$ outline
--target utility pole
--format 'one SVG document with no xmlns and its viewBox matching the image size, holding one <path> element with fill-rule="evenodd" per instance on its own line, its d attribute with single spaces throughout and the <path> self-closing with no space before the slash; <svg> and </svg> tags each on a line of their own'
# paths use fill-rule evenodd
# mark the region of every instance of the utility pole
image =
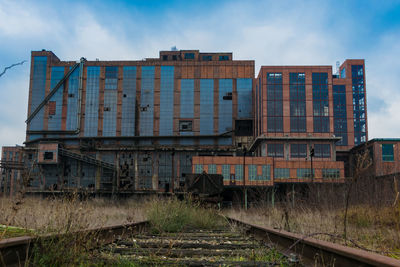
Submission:
<svg viewBox="0 0 400 267">
<path fill-rule="evenodd" d="M 171 181 L 172 193 L 174 193 L 175 182 L 174 167 L 174 159 L 175 151 L 176 150 L 172 149 L 171 158 L 172 165 L 171 167 L 172 171 L 171 176 Z"/>
<path fill-rule="evenodd" d="M 246 211 L 247 209 L 247 190 L 246 186 L 245 171 L 245 163 L 246 151 L 246 147 L 243 147 L 243 169 L 242 173 L 243 179 L 243 206 Z"/>
<path fill-rule="evenodd" d="M 311 179 L 312 183 L 314 179 L 313 168 L 313 163 L 314 151 L 314 147 L 310 147 L 310 151 L 311 167 Z"/>
</svg>

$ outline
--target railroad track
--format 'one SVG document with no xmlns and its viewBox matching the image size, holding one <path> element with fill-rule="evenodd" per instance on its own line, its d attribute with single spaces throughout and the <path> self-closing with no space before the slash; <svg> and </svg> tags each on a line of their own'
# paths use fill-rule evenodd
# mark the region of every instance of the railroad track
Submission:
<svg viewBox="0 0 400 267">
<path fill-rule="evenodd" d="M 231 226 L 221 229 L 204 230 L 198 229 L 192 229 L 179 233 L 151 234 L 148 222 L 143 222 L 132 224 L 112 226 L 84 231 L 89 236 L 96 236 L 97 247 L 93 264 L 97 261 L 103 264 L 111 264 L 116 260 L 124 260 L 137 263 L 138 266 L 146 265 L 150 266 L 155 265 L 160 266 L 164 265 L 181 266 L 273 266 L 277 265 L 322 266 L 400 266 L 400 261 L 388 257 L 311 238 L 306 238 L 300 235 L 268 228 L 260 227 L 242 222 L 228 217 Z M 24 261 L 37 239 L 30 237 L 20 237 L 0 241 L 0 266 L 20 266 Z M 49 236 L 40 239 L 55 238 Z"/>
<path fill-rule="evenodd" d="M 179 266 L 267 266 L 284 265 L 289 266 L 290 261 L 286 256 L 282 255 L 274 248 L 245 234 L 238 228 L 233 230 L 229 228 L 208 230 L 203 229 L 191 230 L 178 233 L 148 234 L 144 234 L 133 236 L 129 238 L 121 238 L 109 245 L 100 249 L 98 258 L 110 265 L 114 263 L 114 259 L 127 261 L 135 263 L 139 266 L 162 266 L 166 265 Z"/>
</svg>

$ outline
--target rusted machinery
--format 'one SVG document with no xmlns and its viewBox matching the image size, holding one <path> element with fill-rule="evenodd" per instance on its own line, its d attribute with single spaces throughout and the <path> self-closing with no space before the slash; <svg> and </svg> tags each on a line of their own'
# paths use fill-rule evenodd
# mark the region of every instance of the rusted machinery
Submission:
<svg viewBox="0 0 400 267">
<path fill-rule="evenodd" d="M 184 184 L 180 187 L 180 191 L 186 194 L 190 194 L 194 199 L 204 203 L 212 203 L 216 204 L 222 201 L 221 195 L 224 189 L 223 180 L 223 176 L 219 174 L 209 174 L 205 172 L 199 174 L 187 174 Z"/>
</svg>

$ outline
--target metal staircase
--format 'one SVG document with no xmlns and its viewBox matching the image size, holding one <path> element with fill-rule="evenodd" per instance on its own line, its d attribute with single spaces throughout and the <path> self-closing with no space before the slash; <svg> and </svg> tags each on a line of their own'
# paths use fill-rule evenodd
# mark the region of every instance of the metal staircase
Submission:
<svg viewBox="0 0 400 267">
<path fill-rule="evenodd" d="M 116 171 L 116 167 L 114 164 L 99 160 L 95 158 L 70 151 L 65 149 L 59 148 L 58 150 L 60 155 L 84 162 L 89 164 L 101 167 L 105 169 L 109 169 L 115 171 Z"/>
</svg>

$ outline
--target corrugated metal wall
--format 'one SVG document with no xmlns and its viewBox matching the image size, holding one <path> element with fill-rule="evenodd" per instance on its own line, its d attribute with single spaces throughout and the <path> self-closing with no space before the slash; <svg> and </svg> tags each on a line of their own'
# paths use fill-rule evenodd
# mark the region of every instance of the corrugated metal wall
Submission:
<svg viewBox="0 0 400 267">
<path fill-rule="evenodd" d="M 48 129 L 51 130 L 61 130 L 62 105 L 64 85 L 62 85 L 51 98 L 50 101 L 51 102 L 55 101 L 56 111 L 55 109 L 55 114 L 53 114 L 49 113 L 48 124 Z M 51 91 L 64 76 L 64 67 L 52 67 L 51 70 L 51 74 L 50 89 Z"/>
<path fill-rule="evenodd" d="M 161 71 L 160 104 L 160 119 L 159 136 L 169 136 L 173 135 L 173 124 L 174 92 L 174 66 L 161 66 Z M 160 144 L 171 144 L 171 140 L 160 140 Z"/>
<path fill-rule="evenodd" d="M 40 104 L 43 100 L 45 96 L 46 73 L 47 67 L 47 56 L 35 56 L 34 58 L 33 73 L 32 89 L 31 110 L 32 113 Z M 42 130 L 43 128 L 44 109 L 42 108 L 31 121 L 29 125 L 29 130 Z M 35 137 L 41 138 L 41 135 L 34 135 L 36 136 L 31 135 L 31 140 Z"/>
<path fill-rule="evenodd" d="M 99 85 L 100 67 L 94 66 L 90 66 L 92 67 L 87 67 L 87 72 L 86 95 L 85 119 L 85 125 L 84 136 L 97 136 L 98 122 L 98 118 L 99 96 Z"/>
<path fill-rule="evenodd" d="M 223 133 L 232 130 L 232 98 L 229 99 L 229 94 L 232 94 L 232 79 L 220 79 L 219 82 L 219 125 L 218 130 L 219 128 L 219 133 Z M 225 97 L 226 99 L 223 98 Z"/>
<path fill-rule="evenodd" d="M 153 136 L 153 129 L 154 97 L 154 78 L 155 66 L 143 66 L 141 72 L 142 70 L 141 89 L 141 94 L 140 117 L 140 124 L 139 128 L 140 132 L 140 136 Z"/>
<path fill-rule="evenodd" d="M 136 105 L 136 66 L 128 66 L 123 68 L 123 90 L 122 107 L 121 136 L 135 136 L 135 117 L 136 109 L 135 111 Z"/>
<path fill-rule="evenodd" d="M 78 93 L 79 79 L 79 75 L 80 69 L 78 66 L 70 76 L 68 82 L 68 92 L 67 109 L 66 130 L 76 130 L 78 126 L 77 123 L 78 98 L 79 97 Z"/>
<path fill-rule="evenodd" d="M 252 79 L 247 79 L 243 78 L 241 79 L 237 79 L 237 104 L 238 102 L 237 109 L 237 118 L 240 119 L 248 118 L 252 118 Z"/>
<path fill-rule="evenodd" d="M 182 119 L 186 119 L 193 120 L 194 116 L 194 80 L 192 79 L 181 79 L 181 84 L 180 107 L 180 118 Z M 185 138 L 180 140 L 180 144 L 183 145 L 192 145 L 195 141 L 192 139 Z M 191 131 L 180 131 L 180 135 L 193 135 L 193 130 Z M 192 123 L 192 128 L 194 125 L 194 123 Z"/>
<path fill-rule="evenodd" d="M 213 79 L 201 79 L 200 82 L 200 135 L 210 135 L 214 134 L 214 83 Z M 213 144 L 213 139 L 208 139 L 206 140 L 200 140 L 200 144 Z"/>
<path fill-rule="evenodd" d="M 103 124 L 103 136 L 116 136 L 117 110 L 117 93 L 118 71 L 118 67 L 105 67 L 105 80 L 104 101 Z"/>
<path fill-rule="evenodd" d="M 184 118 L 193 119 L 194 115 L 194 80 L 192 79 L 181 79 L 181 86 L 180 107 L 180 118 Z"/>
<path fill-rule="evenodd" d="M 218 126 L 219 133 L 223 133 L 232 130 L 232 79 L 220 79 L 219 82 L 219 108 L 218 106 L 219 112 L 219 128 Z M 218 141 L 220 145 L 228 145 L 232 144 L 231 138 L 223 138 Z"/>
</svg>

